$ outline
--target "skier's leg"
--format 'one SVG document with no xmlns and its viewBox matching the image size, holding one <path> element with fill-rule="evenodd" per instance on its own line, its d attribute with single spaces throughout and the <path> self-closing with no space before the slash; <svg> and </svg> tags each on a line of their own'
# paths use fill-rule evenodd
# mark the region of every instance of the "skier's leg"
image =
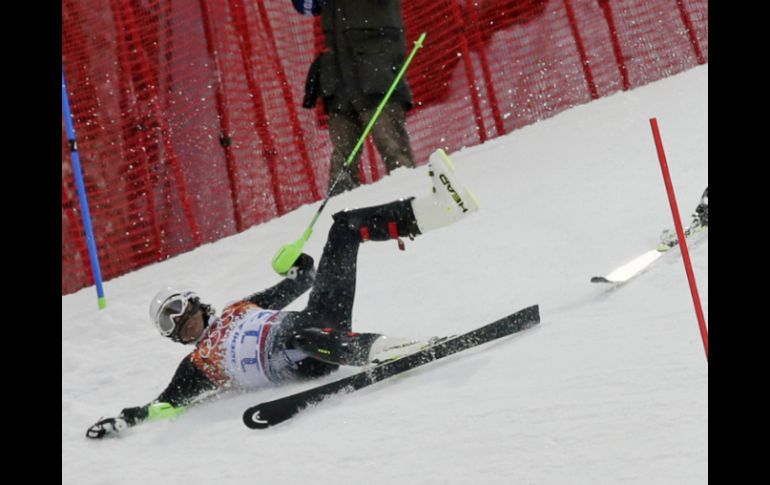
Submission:
<svg viewBox="0 0 770 485">
<path fill-rule="evenodd" d="M 298 332 L 293 336 L 292 343 L 293 347 L 301 350 L 315 359 L 327 363 L 341 365 L 366 365 L 369 361 L 369 350 L 374 342 L 381 337 L 381 334 L 371 333 L 357 333 L 329 328 L 309 327 Z"/>
<path fill-rule="evenodd" d="M 368 240 L 380 241 L 402 237 L 413 237 L 420 234 L 412 209 L 411 198 L 382 205 L 339 212 L 333 216 L 334 220 L 319 264 L 314 284 L 309 297 L 309 303 L 305 310 L 320 327 L 329 327 L 350 332 L 352 312 L 355 295 L 357 260 L 358 249 L 361 242 Z"/>
<path fill-rule="evenodd" d="M 359 366 L 386 361 L 421 349 L 440 339 L 420 340 L 391 337 L 375 333 L 358 333 L 326 328 L 309 327 L 302 330 L 294 335 L 292 342 L 294 348 L 301 350 L 315 359 L 330 364 Z"/>
<path fill-rule="evenodd" d="M 352 310 L 355 296 L 357 255 L 360 243 L 367 240 L 381 241 L 403 237 L 413 238 L 427 231 L 453 223 L 478 210 L 478 203 L 472 193 L 457 180 L 451 159 L 440 149 L 431 156 L 429 164 L 433 187 L 431 195 L 416 199 L 412 198 L 378 206 L 340 212 L 334 215 L 334 221 L 318 267 L 316 278 L 310 294 L 308 305 L 302 313 L 303 329 L 308 329 L 305 336 L 295 339 L 296 345 L 312 355 L 322 356 L 318 349 L 344 357 L 331 362 L 359 365 L 368 360 L 376 353 L 402 346 L 411 341 L 401 339 L 390 339 L 378 334 L 358 334 L 351 332 Z"/>
<path fill-rule="evenodd" d="M 358 249 L 361 242 L 368 240 L 381 241 L 403 237 L 414 237 L 422 233 L 451 224 L 478 210 L 479 205 L 475 197 L 457 178 L 452 161 L 443 150 L 436 150 L 429 159 L 429 173 L 433 185 L 431 194 L 420 198 L 411 198 L 371 207 L 339 212 L 333 215 L 334 222 L 330 230 L 318 268 L 306 311 L 321 326 L 350 331 L 352 310 L 355 295 L 357 260 Z"/>
<path fill-rule="evenodd" d="M 413 237 L 420 234 L 411 207 L 411 199 L 405 199 L 378 206 L 340 212 L 333 216 L 334 220 L 320 262 L 307 307 L 302 311 L 287 317 L 287 329 L 291 328 L 290 347 L 301 350 L 319 360 L 333 364 L 352 365 L 363 365 L 369 362 L 369 351 L 373 343 L 382 336 L 374 333 L 355 333 L 351 331 L 352 311 L 355 295 L 358 246 L 365 240 L 381 241 L 401 237 Z"/>
</svg>

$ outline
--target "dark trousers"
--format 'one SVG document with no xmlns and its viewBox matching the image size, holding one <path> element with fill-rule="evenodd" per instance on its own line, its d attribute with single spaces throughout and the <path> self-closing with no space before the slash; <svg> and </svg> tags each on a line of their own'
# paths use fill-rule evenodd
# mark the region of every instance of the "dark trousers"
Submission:
<svg viewBox="0 0 770 485">
<path fill-rule="evenodd" d="M 366 355 L 371 344 L 381 334 L 367 333 L 348 335 L 352 330 L 352 311 L 355 298 L 358 250 L 364 238 L 375 241 L 382 241 L 397 237 L 412 237 L 419 234 L 411 207 L 411 198 L 377 206 L 340 212 L 334 215 L 334 219 L 317 271 L 306 308 L 299 312 L 292 312 L 285 321 L 285 340 L 290 341 L 292 336 L 305 329 L 319 329 L 328 328 L 335 331 L 329 334 L 330 347 L 340 341 L 340 334 L 344 334 L 344 340 L 350 348 L 345 355 L 346 362 L 357 362 Z M 314 362 L 312 367 L 307 367 L 306 372 L 329 371 L 336 367 L 326 367 Z"/>
<path fill-rule="evenodd" d="M 363 147 L 359 151 L 353 162 L 345 168 L 345 163 L 352 152 L 357 142 L 376 110 L 374 108 L 366 111 L 343 113 L 329 112 L 329 133 L 333 148 L 330 164 L 329 190 L 341 171 L 344 171 L 331 196 L 359 186 L 358 165 Z M 389 172 L 401 166 L 411 168 L 415 166 L 408 133 L 405 126 L 406 114 L 403 104 L 398 101 L 386 105 L 374 125 L 371 132 L 376 147 Z"/>
<path fill-rule="evenodd" d="M 355 298 L 358 250 L 363 239 L 361 228 L 365 229 L 366 239 L 374 241 L 383 241 L 399 237 L 413 237 L 420 234 L 411 207 L 411 198 L 382 205 L 338 212 L 333 216 L 334 222 L 331 228 L 319 263 L 307 306 L 301 313 L 306 325 L 328 327 L 350 332 L 352 321 L 352 311 Z"/>
</svg>

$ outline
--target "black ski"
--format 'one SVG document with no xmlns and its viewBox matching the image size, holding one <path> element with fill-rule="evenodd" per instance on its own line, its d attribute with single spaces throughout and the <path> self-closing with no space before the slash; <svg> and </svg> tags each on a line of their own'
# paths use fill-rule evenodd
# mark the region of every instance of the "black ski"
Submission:
<svg viewBox="0 0 770 485">
<path fill-rule="evenodd" d="M 406 371 L 453 354 L 518 332 L 539 323 L 540 319 L 538 305 L 534 305 L 474 330 L 441 342 L 430 347 L 394 360 L 383 363 L 339 380 L 248 408 L 243 415 L 243 422 L 251 429 L 263 429 L 284 422 L 309 405 L 317 403 L 330 396 L 342 392 L 352 392 Z"/>
</svg>

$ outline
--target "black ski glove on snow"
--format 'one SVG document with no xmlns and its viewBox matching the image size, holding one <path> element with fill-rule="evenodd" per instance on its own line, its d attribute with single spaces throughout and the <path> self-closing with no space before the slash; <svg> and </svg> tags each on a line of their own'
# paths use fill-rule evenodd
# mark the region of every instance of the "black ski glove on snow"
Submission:
<svg viewBox="0 0 770 485">
<path fill-rule="evenodd" d="M 108 418 L 100 420 L 89 428 L 86 434 L 87 437 L 91 439 L 100 439 L 109 435 L 114 435 L 128 428 L 129 426 L 125 419 L 119 417 L 114 418 Z"/>
</svg>

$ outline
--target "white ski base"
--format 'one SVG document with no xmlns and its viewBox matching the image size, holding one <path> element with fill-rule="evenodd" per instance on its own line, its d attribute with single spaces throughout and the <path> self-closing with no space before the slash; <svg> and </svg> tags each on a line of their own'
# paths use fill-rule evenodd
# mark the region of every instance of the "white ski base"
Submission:
<svg viewBox="0 0 770 485">
<path fill-rule="evenodd" d="M 617 283 L 621 283 L 627 281 L 634 276 L 638 274 L 663 255 L 665 253 L 657 250 L 651 250 L 645 253 L 625 264 L 615 269 L 606 276 L 596 276 L 591 279 L 592 282 Z"/>
</svg>

